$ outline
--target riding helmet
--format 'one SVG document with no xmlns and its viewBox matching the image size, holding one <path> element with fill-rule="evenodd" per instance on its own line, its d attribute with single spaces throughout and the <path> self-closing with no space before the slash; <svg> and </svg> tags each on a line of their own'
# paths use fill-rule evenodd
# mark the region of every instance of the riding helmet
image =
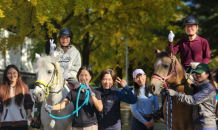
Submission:
<svg viewBox="0 0 218 130">
<path fill-rule="evenodd" d="M 69 28 L 65 27 L 66 28 L 62 28 L 59 32 L 59 35 L 58 36 L 60 41 L 60 37 L 62 36 L 66 36 L 70 37 L 70 43 L 71 41 L 73 36 L 72 32 Z M 61 47 L 69 47 L 69 43 L 67 46 L 63 46 L 61 43 Z"/>
<path fill-rule="evenodd" d="M 184 26 L 188 24 L 192 24 L 197 25 L 199 24 L 198 20 L 193 16 L 189 16 L 185 19 L 184 24 Z"/>
<path fill-rule="evenodd" d="M 69 28 L 65 27 L 66 28 L 62 28 L 59 33 L 58 37 L 60 38 L 62 36 L 67 36 L 71 38 L 71 40 L 73 35 L 72 32 Z"/>
</svg>

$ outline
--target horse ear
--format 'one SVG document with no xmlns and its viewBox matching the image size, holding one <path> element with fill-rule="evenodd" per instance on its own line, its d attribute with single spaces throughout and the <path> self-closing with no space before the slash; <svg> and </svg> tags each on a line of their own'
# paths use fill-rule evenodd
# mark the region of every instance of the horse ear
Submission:
<svg viewBox="0 0 218 130">
<path fill-rule="evenodd" d="M 56 56 L 58 57 L 53 57 L 52 60 L 53 63 L 57 63 L 59 60 L 61 56 L 61 55 Z"/>
<path fill-rule="evenodd" d="M 166 46 L 166 52 L 170 57 L 172 54 L 172 52 L 169 46 Z"/>
<path fill-rule="evenodd" d="M 35 53 L 35 58 L 38 60 L 40 57 L 41 56 L 37 53 Z"/>
<path fill-rule="evenodd" d="M 158 50 L 155 46 L 154 48 L 155 54 L 157 54 L 161 52 L 162 51 Z"/>
</svg>

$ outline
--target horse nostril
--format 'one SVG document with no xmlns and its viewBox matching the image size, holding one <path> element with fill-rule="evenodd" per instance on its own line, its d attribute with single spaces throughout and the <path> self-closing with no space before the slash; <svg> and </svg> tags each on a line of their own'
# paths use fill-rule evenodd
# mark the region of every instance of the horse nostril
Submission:
<svg viewBox="0 0 218 130">
<path fill-rule="evenodd" d="M 35 93 L 32 93 L 34 99 L 36 99 L 36 97 Z"/>
<path fill-rule="evenodd" d="M 152 90 L 154 93 L 155 90 L 155 86 L 153 84 L 152 86 Z"/>
</svg>

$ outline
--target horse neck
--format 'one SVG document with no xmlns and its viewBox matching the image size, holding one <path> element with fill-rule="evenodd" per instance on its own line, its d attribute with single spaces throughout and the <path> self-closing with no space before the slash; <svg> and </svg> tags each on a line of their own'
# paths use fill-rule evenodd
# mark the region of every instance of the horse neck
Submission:
<svg viewBox="0 0 218 130">
<path fill-rule="evenodd" d="M 181 84 L 185 82 L 186 82 L 187 78 L 187 75 L 184 69 L 180 63 L 178 64 L 177 73 L 177 77 L 176 84 Z M 176 90 L 176 91 L 188 94 L 193 94 L 193 89 L 191 88 L 191 84 L 187 81 L 188 82 L 183 85 L 181 85 L 175 88 Z"/>
<path fill-rule="evenodd" d="M 58 93 L 50 93 L 47 100 L 47 104 L 52 105 L 54 105 L 60 103 L 63 97 L 63 92 L 62 94 L 63 88 L 63 80 L 62 73 L 61 69 L 59 69 L 60 68 L 58 64 L 58 76 L 59 77 L 58 80 L 57 84 L 53 85 L 51 91 L 55 92 L 59 92 L 57 91 L 62 90 Z M 55 80 L 56 82 L 57 78 L 55 75 Z"/>
</svg>

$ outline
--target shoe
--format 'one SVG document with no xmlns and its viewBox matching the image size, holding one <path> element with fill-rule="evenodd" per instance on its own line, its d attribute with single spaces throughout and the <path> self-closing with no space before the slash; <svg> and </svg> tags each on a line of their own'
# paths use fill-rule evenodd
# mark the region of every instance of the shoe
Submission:
<svg viewBox="0 0 218 130">
<path fill-rule="evenodd" d="M 159 121 L 165 124 L 166 124 L 165 120 L 163 118 L 159 118 Z"/>
</svg>

